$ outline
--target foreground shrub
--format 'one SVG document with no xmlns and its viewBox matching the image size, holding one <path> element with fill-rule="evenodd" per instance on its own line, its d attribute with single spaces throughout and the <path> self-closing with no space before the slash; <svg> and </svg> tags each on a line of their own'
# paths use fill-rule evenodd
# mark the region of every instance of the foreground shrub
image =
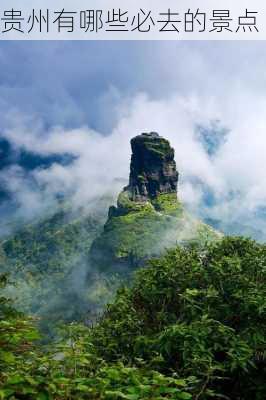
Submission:
<svg viewBox="0 0 266 400">
<path fill-rule="evenodd" d="M 131 287 L 120 289 L 113 304 L 109 305 L 98 324 L 92 328 L 71 324 L 64 327 L 64 340 L 46 347 L 42 347 L 33 321 L 16 312 L 6 298 L 0 298 L 0 399 L 23 400 L 103 399 L 154 400 L 170 399 L 197 400 L 201 399 L 264 400 L 266 390 L 266 288 L 265 283 L 266 261 L 266 246 L 241 238 L 227 238 L 201 249 L 195 246 L 175 248 L 159 259 L 152 260 L 147 268 L 138 271 Z M 6 285 L 6 277 L 1 278 L 2 285 Z"/>
<path fill-rule="evenodd" d="M 109 306 L 100 324 L 94 331 L 94 342 L 99 354 L 109 361 L 120 359 L 127 363 L 136 363 L 138 359 L 142 359 L 144 363 L 168 376 L 174 373 L 183 378 L 196 377 L 198 381 L 194 391 L 195 399 L 212 396 L 233 399 L 265 399 L 266 385 L 266 287 L 265 283 L 266 261 L 266 246 L 258 244 L 248 239 L 238 238 L 226 238 L 216 244 L 212 244 L 203 249 L 197 249 L 194 245 L 187 248 L 177 248 L 168 252 L 164 257 L 150 262 L 150 267 L 139 271 L 131 288 L 120 290 L 114 304 Z"/>
</svg>

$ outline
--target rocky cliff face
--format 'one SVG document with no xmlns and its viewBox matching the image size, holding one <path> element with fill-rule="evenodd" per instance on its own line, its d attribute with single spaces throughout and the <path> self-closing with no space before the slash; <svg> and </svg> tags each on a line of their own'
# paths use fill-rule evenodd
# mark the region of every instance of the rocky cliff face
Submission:
<svg viewBox="0 0 266 400">
<path fill-rule="evenodd" d="M 206 241 L 216 239 L 220 235 L 210 227 L 191 217 L 184 209 L 177 196 L 178 174 L 174 157 L 174 151 L 167 140 L 155 133 L 144 133 L 131 139 L 132 155 L 130 169 L 129 185 L 124 188 L 118 197 L 117 206 L 110 207 L 107 221 L 101 235 L 93 242 L 90 253 L 90 261 L 100 269 L 112 269 L 126 265 L 133 268 L 140 265 L 148 258 L 158 255 L 167 248 L 175 246 L 177 242 L 195 240 Z"/>
<path fill-rule="evenodd" d="M 170 145 L 168 141 L 154 132 L 150 133 L 144 133 L 135 137 L 131 141 L 132 153 L 130 171 L 129 185 L 126 189 L 130 194 L 130 199 L 134 201 L 144 201 L 155 198 L 157 196 L 162 193 L 177 193 L 178 172 L 176 170 L 176 164 L 174 158 L 174 150 Z"/>
</svg>

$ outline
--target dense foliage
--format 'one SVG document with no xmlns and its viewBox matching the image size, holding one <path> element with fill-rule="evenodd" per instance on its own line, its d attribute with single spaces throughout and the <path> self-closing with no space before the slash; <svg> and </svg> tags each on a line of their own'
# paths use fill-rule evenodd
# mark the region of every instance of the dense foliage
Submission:
<svg viewBox="0 0 266 400">
<path fill-rule="evenodd" d="M 190 395 L 182 390 L 187 381 L 165 376 L 156 371 L 151 371 L 144 367 L 140 368 L 125 366 L 121 361 L 114 363 L 109 363 L 104 359 L 97 356 L 96 347 L 90 342 L 92 333 L 88 328 L 72 324 L 65 328 L 65 340 L 60 343 L 56 343 L 49 348 L 38 345 L 39 334 L 32 320 L 15 311 L 6 298 L 2 297 L 0 303 L 0 399 L 8 399 L 12 400 L 21 399 L 33 400 L 68 399 L 158 399 L 166 393 L 167 398 L 190 399 Z M 6 277 L 1 275 L 1 286 L 6 285 Z"/>
<path fill-rule="evenodd" d="M 264 400 L 266 388 L 266 287 L 265 283 L 266 261 L 266 246 L 241 238 L 225 238 L 201 249 L 194 246 L 170 250 L 164 257 L 151 261 L 148 267 L 138 271 L 131 287 L 120 289 L 113 304 L 109 305 L 96 326 L 89 328 L 72 325 L 66 326 L 63 340 L 46 348 L 37 345 L 34 322 L 15 312 L 8 304 L 6 299 L 1 299 L 0 341 L 1 345 L 0 360 L 0 399 L 57 399 L 124 399 L 133 400 L 192 399 L 196 400 L 214 398 L 237 400 Z"/>
<path fill-rule="evenodd" d="M 181 377 L 195 376 L 198 381 L 195 390 L 195 398 L 222 395 L 232 399 L 263 399 L 266 391 L 266 352 L 266 287 L 265 283 L 266 263 L 266 246 L 258 244 L 247 239 L 233 238 L 226 238 L 201 250 L 194 247 L 171 250 L 162 258 L 152 261 L 149 267 L 138 272 L 132 288 L 120 291 L 115 303 L 108 308 L 102 321 L 95 331 L 95 341 L 102 357 L 109 360 L 121 359 L 125 362 L 133 363 L 138 359 L 144 360 L 145 364 L 166 374 L 176 373 Z"/>
</svg>

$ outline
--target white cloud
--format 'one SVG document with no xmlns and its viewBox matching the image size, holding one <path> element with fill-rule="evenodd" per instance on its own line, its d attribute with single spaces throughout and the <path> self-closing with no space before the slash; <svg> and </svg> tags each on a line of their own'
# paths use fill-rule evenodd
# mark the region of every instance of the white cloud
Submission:
<svg viewBox="0 0 266 400">
<path fill-rule="evenodd" d="M 254 48 L 245 44 L 245 48 L 231 43 L 226 46 L 196 43 L 180 44 L 177 51 L 173 44 L 164 43 L 156 46 L 152 44 L 149 52 L 150 66 L 144 66 L 142 71 L 148 83 L 146 89 L 137 93 L 137 84 L 141 81 L 137 70 L 136 85 L 132 94 L 122 92 L 114 86 L 100 98 L 100 104 L 106 106 L 105 119 L 109 118 L 111 113 L 116 114 L 115 123 L 110 127 L 107 135 L 85 126 L 72 130 L 61 127 L 45 128 L 42 120 L 36 117 L 29 118 L 13 112 L 9 118 L 12 122 L 3 134 L 18 148 L 22 147 L 32 152 L 45 155 L 70 153 L 77 157 L 71 165 L 53 164 L 50 168 L 35 170 L 31 175 L 31 179 L 37 181 L 43 197 L 53 198 L 54 193 L 58 191 L 71 191 L 74 204 L 89 204 L 95 197 L 103 195 L 106 190 L 117 192 L 121 183 L 114 186 L 114 178 L 128 179 L 130 155 L 130 138 L 144 131 L 156 131 L 168 138 L 175 149 L 177 166 L 180 173 L 180 197 L 197 213 L 211 216 L 228 221 L 236 220 L 241 222 L 246 218 L 256 225 L 258 221 L 247 217 L 266 204 L 265 152 L 266 144 L 266 95 L 263 89 L 265 78 L 264 58 L 260 52 L 254 61 Z M 212 120 L 220 120 L 222 125 L 228 129 L 227 141 L 213 157 L 209 157 L 195 134 L 195 128 L 198 124 L 209 128 Z M 29 203 L 29 193 L 38 198 L 37 189 L 25 177 L 18 192 L 22 207 Z M 203 208 L 204 187 L 194 183 L 201 181 L 214 193 L 216 204 L 209 208 Z M 10 170 L 7 184 L 12 186 L 20 174 L 18 170 Z M 142 45 L 140 46 L 141 59 L 146 60 Z M 151 68 L 156 58 L 158 62 L 155 69 Z M 224 60 L 222 64 L 218 63 L 219 57 Z M 111 104 L 114 93 L 115 105 Z M 250 59 L 255 65 L 250 68 Z M 108 127 L 108 123 L 103 122 L 104 127 Z M 22 195 L 25 189 L 28 195 Z"/>
<path fill-rule="evenodd" d="M 63 166 L 55 163 L 49 168 L 35 171 L 33 175 L 39 183 L 48 185 L 51 192 L 72 190 L 79 202 L 85 203 L 109 190 L 115 178 L 127 178 L 129 170 L 130 150 L 129 142 L 131 137 L 144 131 L 155 130 L 170 140 L 175 149 L 177 165 L 180 172 L 184 190 L 181 195 L 186 202 L 191 203 L 190 193 L 195 194 L 195 202 L 199 202 L 200 193 L 195 193 L 196 188 L 190 187 L 189 178 L 194 177 L 198 178 L 208 186 L 224 201 L 231 190 L 241 192 L 243 204 L 248 208 L 258 206 L 265 201 L 266 193 L 266 184 L 263 175 L 265 139 L 264 130 L 265 123 L 263 115 L 257 115 L 256 110 L 249 110 L 249 115 L 245 120 L 239 119 L 235 121 L 229 133 L 227 141 L 215 157 L 210 158 L 195 135 L 195 129 L 198 124 L 208 127 L 212 120 L 221 119 L 226 126 L 231 128 L 229 124 L 233 119 L 232 113 L 225 109 L 219 109 L 219 103 L 212 100 L 204 102 L 204 108 L 201 107 L 201 99 L 197 96 L 186 98 L 177 95 L 165 100 L 153 100 L 143 93 L 129 100 L 121 101 L 121 112 L 118 122 L 111 133 L 107 137 L 85 127 L 78 129 L 67 131 L 61 128 L 54 128 L 45 134 L 33 125 L 31 130 L 27 124 L 9 130 L 6 134 L 11 141 L 18 147 L 22 147 L 29 151 L 45 155 L 70 153 L 77 157 L 71 165 Z"/>
</svg>

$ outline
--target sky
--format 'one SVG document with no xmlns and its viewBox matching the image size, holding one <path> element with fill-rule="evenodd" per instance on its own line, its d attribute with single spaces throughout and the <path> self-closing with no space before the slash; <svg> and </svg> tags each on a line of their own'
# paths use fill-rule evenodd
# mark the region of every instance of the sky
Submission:
<svg viewBox="0 0 266 400">
<path fill-rule="evenodd" d="M 227 231 L 238 233 L 249 233 L 263 241 L 266 236 L 266 155 L 266 55 L 264 42 L 185 42 L 144 42 L 0 42 L 0 193 L 2 197 L 0 212 L 3 217 L 15 214 L 26 219 L 38 218 L 55 203 L 58 193 L 67 193 L 74 207 L 94 204 L 96 199 L 109 191 L 116 194 L 128 179 L 130 156 L 130 138 L 145 131 L 155 131 L 169 139 L 175 150 L 177 166 L 180 174 L 179 196 L 191 212 Z"/>
</svg>

